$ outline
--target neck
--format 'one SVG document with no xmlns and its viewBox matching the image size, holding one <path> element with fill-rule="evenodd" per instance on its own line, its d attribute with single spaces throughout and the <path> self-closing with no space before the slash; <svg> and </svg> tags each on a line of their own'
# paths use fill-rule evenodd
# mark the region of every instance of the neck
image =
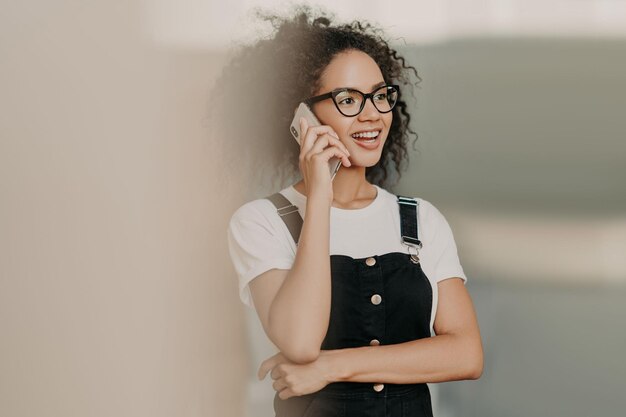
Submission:
<svg viewBox="0 0 626 417">
<path fill-rule="evenodd" d="M 333 179 L 333 201 L 343 205 L 348 205 L 355 200 L 361 200 L 365 199 L 369 196 L 373 198 L 376 193 L 373 186 L 365 179 L 365 167 L 356 166 L 354 167 L 348 167 L 342 166 Z M 374 196 L 370 195 L 374 192 Z"/>
</svg>

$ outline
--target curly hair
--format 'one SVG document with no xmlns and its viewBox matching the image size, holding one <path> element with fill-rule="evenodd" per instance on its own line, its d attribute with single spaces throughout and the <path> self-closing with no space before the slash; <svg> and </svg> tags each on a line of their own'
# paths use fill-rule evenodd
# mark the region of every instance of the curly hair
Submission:
<svg viewBox="0 0 626 417">
<path fill-rule="evenodd" d="M 242 46 L 223 69 L 210 95 L 210 103 L 215 103 L 210 110 L 215 117 L 224 147 L 228 148 L 230 164 L 241 168 L 241 158 L 247 156 L 246 166 L 254 171 L 255 176 L 268 167 L 281 168 L 278 173 L 283 181 L 299 172 L 298 161 L 299 148 L 289 132 L 294 110 L 303 99 L 310 96 L 320 88 L 320 79 L 325 68 L 336 55 L 347 50 L 358 50 L 366 53 L 377 63 L 387 83 L 411 85 L 408 70 L 412 69 L 418 84 L 421 80 L 415 68 L 406 64 L 405 59 L 392 49 L 382 35 L 382 30 L 368 22 L 355 21 L 347 24 L 331 24 L 334 16 L 306 5 L 298 5 L 290 18 L 256 9 L 254 14 L 263 21 L 271 23 L 274 30 L 271 35 L 252 44 Z M 366 180 L 381 186 L 390 185 L 389 169 L 393 169 L 399 178 L 408 158 L 407 145 L 410 135 L 418 136 L 409 126 L 411 118 L 401 88 L 393 113 L 393 121 L 378 164 L 366 168 Z M 233 162 L 235 153 L 240 162 Z"/>
</svg>

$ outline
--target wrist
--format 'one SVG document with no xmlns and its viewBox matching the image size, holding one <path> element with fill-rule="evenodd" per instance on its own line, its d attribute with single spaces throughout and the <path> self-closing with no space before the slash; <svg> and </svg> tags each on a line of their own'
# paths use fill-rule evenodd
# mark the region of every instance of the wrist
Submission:
<svg viewBox="0 0 626 417">
<path fill-rule="evenodd" d="M 349 373 L 345 367 L 346 362 L 342 359 L 345 349 L 336 349 L 334 350 L 321 350 L 318 360 L 319 360 L 324 374 L 329 383 L 347 381 L 349 377 Z"/>
<path fill-rule="evenodd" d="M 307 211 L 310 206 L 321 206 L 329 209 L 332 204 L 333 199 L 332 194 L 325 190 L 316 189 L 318 190 L 311 190 L 307 197 Z"/>
</svg>

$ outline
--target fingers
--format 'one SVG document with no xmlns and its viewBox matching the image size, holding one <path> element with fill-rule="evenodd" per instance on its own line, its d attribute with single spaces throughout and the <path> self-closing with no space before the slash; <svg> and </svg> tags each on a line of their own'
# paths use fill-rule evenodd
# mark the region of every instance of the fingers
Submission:
<svg viewBox="0 0 626 417">
<path fill-rule="evenodd" d="M 340 149 L 341 151 L 341 155 L 335 155 L 343 161 L 344 166 L 348 167 L 351 165 L 351 161 L 349 159 L 350 154 L 345 146 L 339 139 L 331 138 L 331 139 L 328 144 L 333 145 L 330 147 L 336 147 Z"/>
<path fill-rule="evenodd" d="M 286 388 L 288 387 L 288 385 L 285 381 L 284 378 L 280 378 L 280 379 L 275 380 L 272 385 L 273 389 L 276 391 L 281 391 Z"/>
<path fill-rule="evenodd" d="M 289 388 L 281 368 L 285 366 L 283 363 L 285 359 L 280 352 L 263 361 L 260 366 L 257 375 L 260 380 L 264 379 L 267 373 L 271 371 L 270 376 L 274 381 L 272 385 L 275 391 L 279 392 L 278 396 L 282 399 L 286 399 L 296 395 L 290 388 Z"/>
<path fill-rule="evenodd" d="M 273 368 L 273 364 L 271 364 L 272 357 L 262 362 L 257 373 L 257 376 L 259 380 L 263 380 L 266 376 L 267 372 Z"/>
<path fill-rule="evenodd" d="M 279 392 L 279 397 L 284 400 L 289 398 L 295 395 L 291 389 L 290 388 L 286 388 Z"/>
<path fill-rule="evenodd" d="M 341 152 L 338 154 L 333 154 L 337 157 L 342 160 L 343 164 L 347 167 L 351 165 L 349 158 L 349 152 L 343 143 L 338 139 L 328 134 L 324 134 L 319 137 L 309 151 L 305 153 L 301 153 L 301 158 L 310 161 L 317 157 L 319 157 L 325 149 L 335 148 Z"/>
<path fill-rule="evenodd" d="M 310 158 L 314 159 L 318 158 L 328 162 L 332 157 L 336 157 L 342 160 L 343 164 L 347 167 L 351 165 L 351 163 L 345 154 L 339 148 L 332 146 L 334 147 L 329 147 L 325 149 L 321 152 L 316 154 Z"/>
<path fill-rule="evenodd" d="M 347 156 L 342 150 L 335 146 L 330 146 L 317 153 L 312 152 L 307 159 L 312 162 L 318 160 L 324 161 L 328 164 L 331 158 L 335 157 L 341 160 L 344 166 L 348 167 L 351 166 L 351 162 Z"/>
<path fill-rule="evenodd" d="M 321 136 L 319 136 L 317 140 L 311 148 L 307 154 L 310 158 L 313 154 L 319 153 L 323 150 L 328 146 L 335 146 L 339 148 L 348 158 L 350 155 L 345 145 L 338 139 L 328 134 L 324 134 Z"/>
<path fill-rule="evenodd" d="M 272 356 L 262 362 L 257 373 L 258 379 L 260 380 L 264 379 L 267 373 L 271 370 L 273 371 L 278 363 L 280 362 L 280 357 L 281 353 L 280 352 Z"/>
<path fill-rule="evenodd" d="M 259 368 L 258 375 L 261 380 L 266 376 L 267 372 L 271 370 L 270 377 L 275 380 L 272 385 L 274 390 L 278 392 L 281 399 L 286 399 L 296 395 L 289 386 L 286 380 L 284 372 L 280 369 L 282 366 L 276 355 L 264 361 Z"/>
<path fill-rule="evenodd" d="M 305 161 L 310 164 L 318 163 L 315 161 L 320 161 L 330 163 L 330 160 L 333 156 L 341 160 L 342 164 L 347 167 L 351 166 L 351 162 L 345 153 L 340 149 L 334 146 L 325 148 L 323 151 L 317 153 L 313 152 L 313 151 L 302 160 L 300 165 L 302 170 L 304 165 L 301 163 Z"/>
<path fill-rule="evenodd" d="M 273 384 L 272 383 L 273 388 L 278 394 L 281 399 L 286 399 L 290 397 L 295 396 L 295 394 L 291 387 L 287 383 L 284 378 L 280 378 L 276 380 L 275 380 Z"/>
<path fill-rule="evenodd" d="M 270 375 L 272 379 L 276 380 L 282 377 L 283 376 L 283 372 L 280 365 L 276 366 L 271 370 L 271 371 Z"/>
<path fill-rule="evenodd" d="M 315 126 L 309 127 L 306 118 L 300 118 L 301 144 L 301 154 L 305 154 L 309 152 L 314 145 L 318 142 L 321 137 L 325 137 L 325 134 L 329 135 L 333 138 L 341 149 L 349 156 L 350 155 L 346 147 L 340 140 L 336 132 L 328 125 Z"/>
</svg>

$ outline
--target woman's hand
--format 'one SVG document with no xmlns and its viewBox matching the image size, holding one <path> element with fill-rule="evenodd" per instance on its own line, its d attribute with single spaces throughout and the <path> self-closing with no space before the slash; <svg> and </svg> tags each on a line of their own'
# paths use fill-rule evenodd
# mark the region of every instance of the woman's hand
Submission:
<svg viewBox="0 0 626 417">
<path fill-rule="evenodd" d="M 315 361 L 304 364 L 300 364 L 294 363 L 289 360 L 280 352 L 263 361 L 258 372 L 258 376 L 260 380 L 264 379 L 268 371 L 271 371 L 271 376 L 274 380 L 273 387 L 278 392 L 281 399 L 285 399 L 295 396 L 299 396 L 317 392 L 333 381 L 331 377 L 327 359 L 326 352 L 322 350 L 319 356 Z"/>
<path fill-rule="evenodd" d="M 302 174 L 306 190 L 308 196 L 312 194 L 320 193 L 329 197 L 331 204 L 333 199 L 331 180 L 329 169 L 329 160 L 334 157 L 340 158 L 344 166 L 350 166 L 349 153 L 344 144 L 339 140 L 338 136 L 331 127 L 327 125 L 315 126 L 309 127 L 305 118 L 301 116 L 300 120 L 301 144 L 301 148 L 299 156 L 299 167 Z"/>
</svg>

